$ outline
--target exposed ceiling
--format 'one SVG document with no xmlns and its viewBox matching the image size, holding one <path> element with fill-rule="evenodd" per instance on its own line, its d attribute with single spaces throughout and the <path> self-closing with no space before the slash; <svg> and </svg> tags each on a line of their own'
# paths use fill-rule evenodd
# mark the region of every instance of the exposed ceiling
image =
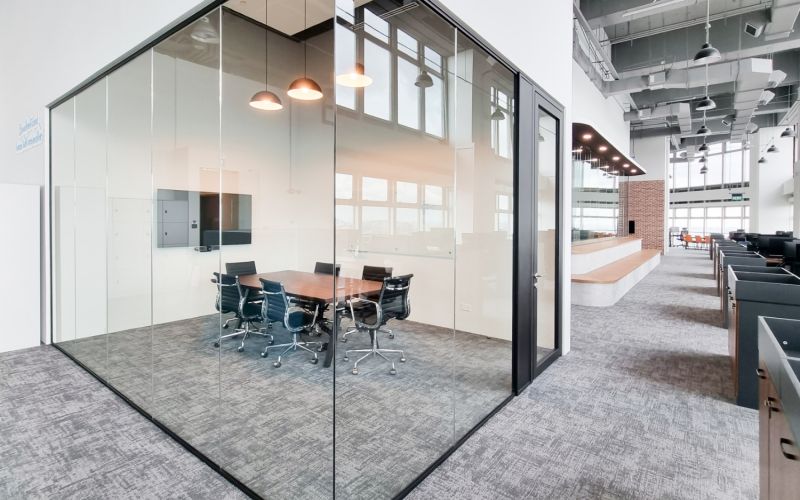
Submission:
<svg viewBox="0 0 800 500">
<path fill-rule="evenodd" d="M 704 140 L 746 140 L 746 134 L 757 126 L 779 125 L 797 99 L 797 91 L 800 80 L 800 31 L 794 31 L 800 11 L 800 0 L 647 0 L 578 0 L 576 4 L 576 19 L 591 29 L 591 34 L 602 48 L 602 62 L 596 54 L 576 54 L 575 58 L 585 71 L 592 67 L 605 78 L 592 78 L 604 95 L 629 95 L 630 112 L 626 113 L 633 129 L 654 135 L 672 135 L 675 147 L 689 146 L 702 141 L 695 133 L 703 121 L 704 113 L 696 109 L 698 102 L 708 93 L 718 107 L 705 113 L 708 126 L 715 133 Z M 710 11 L 710 43 L 721 52 L 721 58 L 708 66 L 708 79 L 705 65 L 695 65 L 692 59 L 706 40 L 706 8 Z"/>
</svg>

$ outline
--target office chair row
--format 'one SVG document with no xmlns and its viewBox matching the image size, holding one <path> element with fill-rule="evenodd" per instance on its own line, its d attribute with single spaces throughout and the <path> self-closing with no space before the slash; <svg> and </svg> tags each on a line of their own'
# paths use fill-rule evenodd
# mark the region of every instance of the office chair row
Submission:
<svg viewBox="0 0 800 500">
<path fill-rule="evenodd" d="M 309 347 L 316 346 L 321 350 L 322 343 L 301 341 L 300 334 L 318 330 L 318 321 L 322 320 L 319 303 L 288 296 L 282 283 L 260 278 L 262 289 L 258 292 L 242 286 L 239 280 L 240 275 L 257 274 L 254 261 L 226 263 L 226 274 L 215 273 L 212 282 L 216 283 L 218 290 L 215 308 L 223 314 L 232 312 L 236 315 L 224 322 L 223 329 L 232 321 L 238 321 L 234 332 L 221 336 L 214 346 L 219 347 L 221 341 L 227 338 L 243 335 L 238 351 L 243 352 L 246 338 L 252 334 L 267 337 L 269 342 L 260 356 L 267 357 L 271 349 L 285 348 L 273 364 L 276 368 L 281 366 L 282 358 L 291 351 L 303 350 L 312 354 L 311 363 L 318 364 L 318 355 Z M 390 374 L 396 375 L 396 365 L 385 354 L 400 354 L 400 362 L 406 362 L 403 350 L 379 348 L 377 334 L 383 332 L 394 338 L 393 330 L 384 328 L 390 319 L 405 320 L 410 314 L 409 288 L 412 274 L 392 278 L 392 267 L 363 266 L 362 279 L 383 282 L 380 293 L 351 299 L 336 306 L 336 313 L 349 318 L 354 325 L 344 333 L 342 341 L 347 343 L 347 336 L 360 331 L 368 331 L 372 345 L 367 349 L 352 349 L 345 352 L 344 361 L 354 354 L 363 354 L 353 365 L 352 374 L 358 374 L 358 364 L 370 357 L 380 357 L 391 364 Z M 276 322 L 281 324 L 293 335 L 290 343 L 275 345 L 273 336 L 269 331 Z M 314 272 L 339 275 L 340 265 L 317 262 Z M 266 327 L 257 327 L 256 323 L 266 323 Z"/>
</svg>

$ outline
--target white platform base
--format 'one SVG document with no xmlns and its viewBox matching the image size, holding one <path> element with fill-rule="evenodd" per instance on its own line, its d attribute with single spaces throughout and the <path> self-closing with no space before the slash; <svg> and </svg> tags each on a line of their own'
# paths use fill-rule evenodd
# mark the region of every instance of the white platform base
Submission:
<svg viewBox="0 0 800 500">
<path fill-rule="evenodd" d="M 661 255 L 657 254 L 650 259 L 616 282 L 610 283 L 572 283 L 571 294 L 573 304 L 585 306 L 604 307 L 612 306 L 617 302 L 634 286 L 660 263 Z"/>
<path fill-rule="evenodd" d="M 585 253 L 576 253 L 571 254 L 572 274 L 585 274 L 623 258 L 636 253 L 642 250 L 642 244 L 641 239 L 631 239 L 611 247 L 601 248 Z M 594 244 L 588 244 L 589 248 L 593 246 L 601 246 Z"/>
</svg>

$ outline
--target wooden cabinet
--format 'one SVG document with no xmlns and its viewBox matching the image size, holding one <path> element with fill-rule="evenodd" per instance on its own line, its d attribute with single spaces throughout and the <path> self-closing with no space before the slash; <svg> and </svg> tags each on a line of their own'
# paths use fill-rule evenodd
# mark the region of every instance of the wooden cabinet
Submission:
<svg viewBox="0 0 800 500">
<path fill-rule="evenodd" d="M 760 469 L 760 499 L 765 500 L 797 500 L 800 496 L 800 450 L 791 431 L 775 386 L 762 361 L 759 361 L 759 391 L 761 403 L 759 407 Z"/>
</svg>

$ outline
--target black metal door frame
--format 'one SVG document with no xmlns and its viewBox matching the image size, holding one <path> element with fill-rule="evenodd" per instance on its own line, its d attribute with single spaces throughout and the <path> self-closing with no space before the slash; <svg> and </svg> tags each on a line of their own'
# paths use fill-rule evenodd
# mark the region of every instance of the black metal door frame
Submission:
<svg viewBox="0 0 800 500">
<path fill-rule="evenodd" d="M 537 91 L 534 96 L 534 133 L 538 133 L 539 125 L 542 114 L 547 114 L 557 121 L 555 167 L 556 177 L 556 191 L 555 198 L 556 220 L 555 243 L 556 260 L 555 267 L 555 304 L 554 311 L 538 311 L 538 290 L 537 286 L 538 268 L 538 200 L 533 200 L 532 242 L 531 269 L 532 267 L 531 280 L 532 310 L 534 314 L 551 312 L 555 314 L 554 323 L 554 350 L 537 363 L 537 350 L 539 334 L 534 315 L 531 319 L 532 338 L 531 355 L 531 370 L 533 380 L 539 375 L 562 354 L 562 279 L 561 272 L 563 268 L 562 261 L 562 231 L 564 227 L 563 212 L 561 204 L 563 198 L 562 193 L 563 144 L 564 126 L 563 110 L 547 96 Z M 534 195 L 538 192 L 538 180 L 539 168 L 538 161 L 541 144 L 537 139 L 538 135 L 528 135 L 529 140 L 533 143 L 534 157 L 534 166 L 532 188 Z"/>
</svg>

